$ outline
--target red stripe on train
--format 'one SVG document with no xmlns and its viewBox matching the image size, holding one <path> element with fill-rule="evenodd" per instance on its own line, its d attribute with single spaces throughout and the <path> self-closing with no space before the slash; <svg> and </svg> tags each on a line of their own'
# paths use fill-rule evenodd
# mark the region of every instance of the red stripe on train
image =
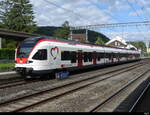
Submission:
<svg viewBox="0 0 150 115">
<path fill-rule="evenodd" d="M 16 58 L 16 63 L 19 64 L 26 64 L 26 63 L 28 59 L 29 58 Z"/>
</svg>

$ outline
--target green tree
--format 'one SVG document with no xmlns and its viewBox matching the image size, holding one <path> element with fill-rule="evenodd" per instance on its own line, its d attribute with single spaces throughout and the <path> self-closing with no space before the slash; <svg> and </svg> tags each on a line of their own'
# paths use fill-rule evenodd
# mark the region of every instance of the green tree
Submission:
<svg viewBox="0 0 150 115">
<path fill-rule="evenodd" d="M 17 42 L 15 41 L 11 41 L 13 42 L 9 42 L 6 44 L 6 48 L 14 48 L 15 49 L 17 45 Z"/>
<path fill-rule="evenodd" d="M 33 13 L 34 15 L 32 8 L 32 4 L 30 4 L 29 0 L 4 0 L 0 1 L 0 23 L 1 27 L 5 28 L 6 29 L 14 30 L 18 31 L 27 32 L 31 33 L 36 30 L 36 21 L 35 23 L 34 18 Z"/>
<path fill-rule="evenodd" d="M 149 40 L 148 48 L 150 48 L 150 42 Z"/>
<path fill-rule="evenodd" d="M 102 38 L 98 37 L 96 42 L 95 43 L 95 44 L 100 45 L 105 45 L 104 40 L 103 42 Z"/>
<path fill-rule="evenodd" d="M 81 39 L 80 42 L 83 43 L 91 43 L 89 41 L 85 39 Z"/>
<path fill-rule="evenodd" d="M 146 50 L 146 46 L 144 42 L 138 41 L 134 41 L 136 42 L 129 42 L 137 48 L 140 49 L 145 52 Z"/>
<path fill-rule="evenodd" d="M 58 29 L 54 31 L 54 35 L 53 36 L 60 38 L 68 39 L 70 32 L 69 22 L 67 21 L 66 21 L 62 24 L 62 28 L 60 29 Z"/>
</svg>

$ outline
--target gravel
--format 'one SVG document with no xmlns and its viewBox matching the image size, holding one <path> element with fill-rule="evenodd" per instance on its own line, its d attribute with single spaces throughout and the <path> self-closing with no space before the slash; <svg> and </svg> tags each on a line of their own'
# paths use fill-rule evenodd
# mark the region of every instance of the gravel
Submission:
<svg viewBox="0 0 150 115">
<path fill-rule="evenodd" d="M 79 91 L 73 93 L 64 97 L 62 97 L 46 104 L 44 104 L 41 106 L 33 109 L 30 111 L 47 112 L 70 112 L 89 111 L 89 109 L 92 109 L 97 103 L 99 99 L 103 100 L 117 89 L 123 84 L 127 83 L 130 80 L 137 74 L 139 73 L 139 70 L 142 71 L 144 70 L 138 69 L 133 72 L 126 72 L 126 74 L 109 79 L 107 82 L 102 82 L 92 85 L 89 87 Z M 130 65 L 133 65 L 133 63 L 129 63 L 131 64 L 127 64 L 111 67 L 102 69 L 81 74 L 73 75 L 69 77 L 71 78 L 64 80 L 57 80 L 55 79 L 51 80 L 47 80 L 43 81 L 37 80 L 39 82 L 30 83 L 30 84 L 13 87 L 12 88 L 0 89 L 0 103 L 2 103 L 8 100 L 9 100 L 31 94 L 47 89 L 57 87 L 55 86 L 60 86 L 70 82 L 72 82 L 76 80 L 83 79 L 86 77 L 90 77 L 91 75 L 91 73 L 96 74 L 99 72 L 106 72 L 111 70 L 118 69 L 122 67 L 126 67 Z M 133 76 L 129 76 L 129 74 L 131 75 Z M 143 68 L 145 67 L 140 67 Z"/>
<path fill-rule="evenodd" d="M 46 81 L 42 80 L 37 80 L 37 82 L 35 82 L 28 84 L 23 85 L 9 88 L 1 89 L 0 90 L 0 103 L 2 103 L 8 100 L 14 99 L 20 97 L 24 96 L 25 95 L 29 95 L 40 91 L 43 90 L 56 87 L 56 86 L 60 86 L 70 82 L 72 82 L 76 80 L 84 79 L 86 77 L 90 77 L 99 72 L 104 73 L 111 70 L 118 69 L 125 66 L 126 68 L 129 65 L 133 65 L 133 63 L 129 63 L 131 64 L 126 64 L 113 67 L 106 68 L 98 70 L 95 71 L 95 73 L 92 71 L 85 73 L 74 75 L 70 76 L 70 78 L 65 80 L 55 80 L 57 79 L 49 80 L 44 80 Z M 1 80 L 3 79 L 3 76 L 0 76 Z M 90 74 L 93 73 L 92 75 Z"/>
<path fill-rule="evenodd" d="M 100 82 L 90 86 L 83 89 L 70 94 L 54 100 L 42 105 L 39 106 L 41 107 L 36 107 L 32 109 L 28 110 L 28 112 L 65 112 L 87 112 L 99 103 L 106 99 L 109 96 L 115 92 L 122 86 L 126 84 L 131 80 L 138 76 L 140 73 L 145 71 L 144 68 L 145 67 L 142 67 L 135 70 L 133 75 L 133 70 L 131 73 L 130 71 L 125 73 L 126 74 L 121 74 L 117 76 L 107 80 L 103 82 Z M 147 69 L 150 67 L 148 64 Z"/>
</svg>

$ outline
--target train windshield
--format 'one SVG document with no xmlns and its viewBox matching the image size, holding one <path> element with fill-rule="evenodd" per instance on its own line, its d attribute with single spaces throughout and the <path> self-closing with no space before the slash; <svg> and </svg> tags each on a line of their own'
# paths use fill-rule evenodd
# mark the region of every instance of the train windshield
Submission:
<svg viewBox="0 0 150 115">
<path fill-rule="evenodd" d="M 44 38 L 45 37 L 32 37 L 30 38 L 26 38 L 20 45 L 17 52 L 17 57 L 20 58 L 28 58 L 29 55 L 32 49 L 36 43 L 40 40 Z"/>
<path fill-rule="evenodd" d="M 29 55 L 31 51 L 34 46 L 34 44 L 32 43 L 23 43 L 19 46 L 17 54 L 18 59 L 19 58 L 28 58 Z"/>
</svg>

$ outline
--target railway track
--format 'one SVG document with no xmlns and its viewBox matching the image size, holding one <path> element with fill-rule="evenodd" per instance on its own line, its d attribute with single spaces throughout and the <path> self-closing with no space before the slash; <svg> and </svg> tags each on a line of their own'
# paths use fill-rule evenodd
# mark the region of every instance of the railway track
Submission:
<svg viewBox="0 0 150 115">
<path fill-rule="evenodd" d="M 35 80 L 30 81 L 26 81 L 23 79 L 19 79 L 15 81 L 11 81 L 6 83 L 0 84 L 0 89 L 9 88 L 13 87 L 18 86 L 29 84 L 33 83 L 34 82 L 39 82 Z"/>
<path fill-rule="evenodd" d="M 137 81 L 141 79 L 142 79 L 143 76 L 147 74 L 150 70 L 149 68 L 148 70 L 143 73 L 131 81 L 127 84 L 123 86 L 117 91 L 110 96 L 105 100 L 97 105 L 96 107 L 89 111 L 92 112 L 102 112 L 106 109 L 103 108 L 106 108 L 110 105 L 112 101 L 117 99 L 117 97 L 119 97 L 123 92 L 127 91 L 129 86 L 132 85 Z M 132 111 L 141 97 L 144 93 L 147 87 L 146 87 L 144 91 L 134 104 L 131 108 L 129 112 L 133 112 Z"/>
<path fill-rule="evenodd" d="M 130 112 L 135 112 L 135 110 L 138 105 L 142 99 L 143 96 L 144 98 L 144 96 L 150 87 L 150 82 L 144 89 L 137 99 L 131 107 L 129 111 Z"/>
<path fill-rule="evenodd" d="M 123 74 L 123 73 L 137 68 L 142 66 L 142 63 L 134 65 L 133 65 L 127 68 L 121 68 L 118 70 L 114 70 L 106 73 L 100 74 L 98 74 L 92 77 L 84 79 L 77 81 L 72 82 L 67 84 L 43 91 L 26 96 L 9 101 L 5 102 L 0 104 L 0 111 L 3 112 L 9 111 L 11 112 L 15 112 L 24 111 L 33 107 L 44 103 L 51 100 L 56 99 L 60 97 L 71 93 L 84 88 L 96 83 L 103 81 L 116 76 L 119 74 Z M 107 74 L 107 78 L 106 76 Z"/>
<path fill-rule="evenodd" d="M 18 86 L 30 84 L 34 82 L 41 82 L 39 81 L 34 80 L 30 81 L 25 81 L 22 77 L 22 79 L 17 77 L 13 79 L 11 77 L 10 81 L 8 78 L 9 81 L 4 80 L 6 81 L 1 83 L 0 84 L 0 89 L 9 88 Z M 127 67 L 125 67 L 112 71 L 109 72 L 115 72 L 122 69 L 125 69 Z M 132 67 L 140 64 L 145 64 L 141 62 L 142 63 L 138 63 L 130 66 L 128 67 Z M 109 73 L 108 71 L 106 74 Z M 102 74 L 105 75 L 105 74 L 106 73 Z"/>
</svg>

